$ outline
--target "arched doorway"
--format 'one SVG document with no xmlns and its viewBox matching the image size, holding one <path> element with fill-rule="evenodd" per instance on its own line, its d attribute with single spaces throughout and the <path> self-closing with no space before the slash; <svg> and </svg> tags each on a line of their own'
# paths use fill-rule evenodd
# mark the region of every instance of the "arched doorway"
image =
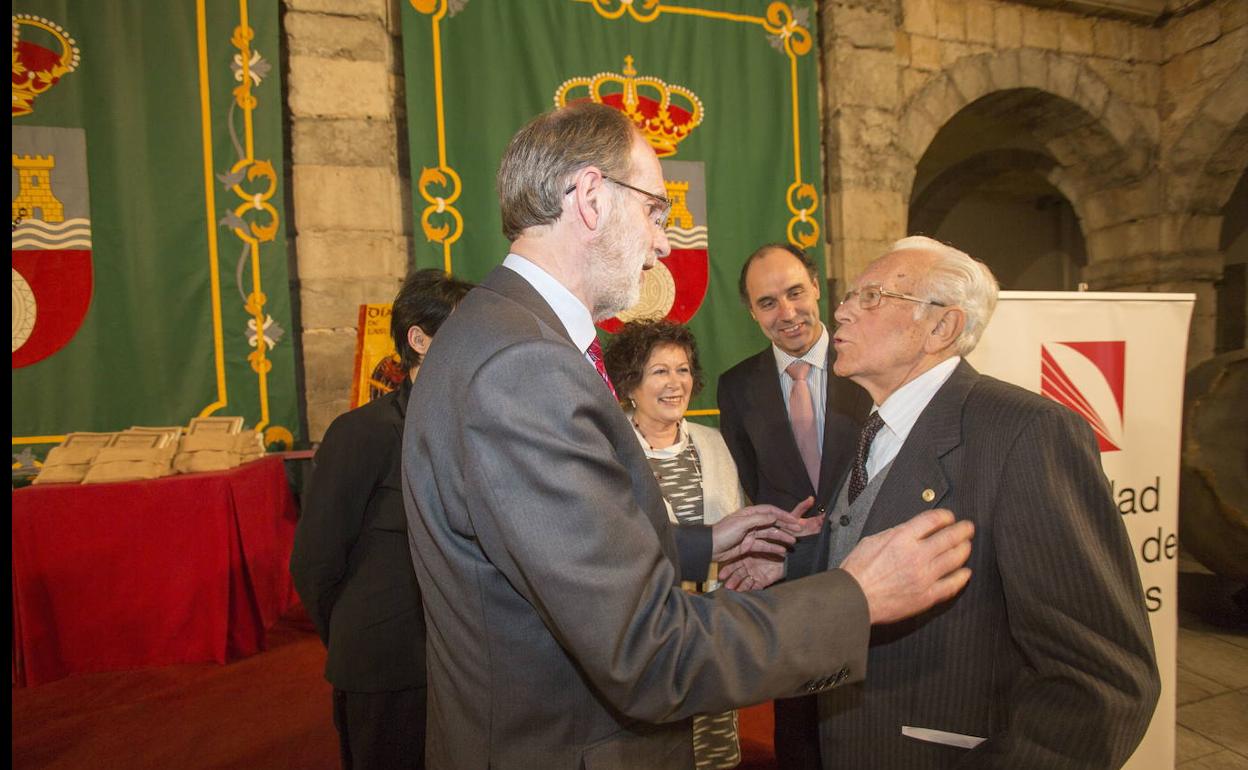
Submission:
<svg viewBox="0 0 1248 770">
<path fill-rule="evenodd" d="M 988 115 L 994 101 L 989 97 L 967 107 L 942 128 L 919 163 L 909 207 L 908 233 L 928 235 L 957 246 L 987 263 L 1005 290 L 1075 290 L 1079 284 L 1081 267 L 1086 263 L 1086 249 L 1082 229 L 1069 199 L 1048 179 L 1059 164 L 1032 136 Z"/>
<path fill-rule="evenodd" d="M 969 57 L 959 60 L 917 92 L 903 112 L 898 147 L 914 161 L 910 190 L 908 229 L 946 240 L 989 262 L 1006 289 L 1069 290 L 1086 281 L 1095 289 L 1132 285 L 1135 276 L 1119 267 L 1155 252 L 1158 239 L 1161 192 L 1155 162 L 1156 143 L 1136 109 L 1118 98 L 1099 76 L 1076 58 L 1059 55 L 1041 56 L 1027 50 Z"/>
</svg>

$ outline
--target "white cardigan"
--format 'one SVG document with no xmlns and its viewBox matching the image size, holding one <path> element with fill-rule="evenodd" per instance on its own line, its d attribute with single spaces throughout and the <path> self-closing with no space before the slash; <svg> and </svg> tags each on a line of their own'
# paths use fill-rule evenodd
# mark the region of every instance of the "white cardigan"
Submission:
<svg viewBox="0 0 1248 770">
<path fill-rule="evenodd" d="M 735 464 L 721 434 L 715 429 L 682 419 L 678 434 L 683 438 L 686 434 L 696 448 L 701 466 L 703 495 L 703 523 L 707 525 L 714 524 L 743 506 L 744 500 Z M 648 458 L 667 457 L 684 449 L 683 441 L 674 447 L 662 450 L 651 450 L 643 437 L 637 431 L 638 438 Z M 665 500 L 670 521 L 675 524 L 677 520 L 671 507 Z"/>
</svg>

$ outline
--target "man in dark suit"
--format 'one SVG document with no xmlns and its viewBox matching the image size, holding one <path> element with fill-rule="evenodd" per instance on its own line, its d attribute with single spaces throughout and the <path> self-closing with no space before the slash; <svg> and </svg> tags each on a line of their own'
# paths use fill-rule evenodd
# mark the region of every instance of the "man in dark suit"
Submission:
<svg viewBox="0 0 1248 770">
<path fill-rule="evenodd" d="M 328 651 L 325 675 L 333 686 L 333 717 L 339 733 L 342 767 L 357 770 L 423 767 L 426 705 L 425 630 L 420 591 L 411 563 L 401 491 L 401 444 L 410 387 L 434 333 L 471 287 L 437 270 L 421 270 L 409 275 L 392 303 L 391 330 L 406 376 L 398 389 L 336 418 L 330 426 L 315 456 L 315 468 L 297 527 L 290 570 L 302 601 Z"/>
<path fill-rule="evenodd" d="M 974 523 L 978 537 L 969 564 L 975 576 L 956 599 L 901 623 L 872 630 L 868 677 L 864 683 L 819 696 L 822 753 L 827 768 L 1118 768 L 1131 755 L 1149 724 L 1160 691 L 1152 639 L 1130 542 L 1102 471 L 1097 444 L 1088 425 L 1071 410 L 1023 389 L 979 374 L 961 358 L 973 349 L 995 306 L 997 285 L 987 267 L 961 252 L 926 237 L 903 238 L 864 271 L 835 312 L 835 373 L 864 387 L 876 406 L 863 431 L 853 471 L 830 509 L 819 550 L 822 563 L 835 567 L 856 543 L 934 505 L 946 507 Z"/>
<path fill-rule="evenodd" d="M 828 332 L 819 317 L 820 290 L 816 265 L 803 251 L 789 244 L 765 244 L 747 258 L 739 274 L 740 299 L 772 344 L 726 371 L 718 382 L 720 429 L 734 459 L 743 489 L 751 501 L 789 509 L 810 496 L 816 501 L 810 515 L 825 514 L 838 485 L 849 467 L 858 430 L 871 402 L 862 390 L 848 381 L 831 375 L 832 353 Z M 774 743 L 778 765 L 787 770 L 816 770 L 820 767 L 816 698 L 808 696 L 775 701 Z M 812 574 L 817 536 L 800 538 L 788 559 L 785 576 L 789 579 Z"/>
<path fill-rule="evenodd" d="M 723 562 L 757 546 L 760 524 L 783 519 L 783 512 L 766 505 L 726 518 L 703 536 L 698 565 L 677 545 L 658 484 L 604 373 L 592 320 L 615 316 L 638 299 L 642 271 L 669 250 L 664 228 L 669 207 L 658 157 L 623 113 L 599 104 L 582 103 L 539 116 L 513 137 L 499 168 L 498 185 L 504 231 L 512 252 L 467 298 L 439 332 L 414 389 L 404 437 L 403 473 L 413 558 L 424 593 L 430 690 L 428 761 L 432 768 L 691 768 L 693 764 L 690 718 L 772 698 L 821 691 L 860 677 L 869 623 L 897 621 L 947 599 L 966 583 L 971 528 L 947 512 L 930 512 L 862 545 L 840 568 L 758 593 L 687 594 L 679 581 L 705 574 L 708 556 Z"/>
</svg>

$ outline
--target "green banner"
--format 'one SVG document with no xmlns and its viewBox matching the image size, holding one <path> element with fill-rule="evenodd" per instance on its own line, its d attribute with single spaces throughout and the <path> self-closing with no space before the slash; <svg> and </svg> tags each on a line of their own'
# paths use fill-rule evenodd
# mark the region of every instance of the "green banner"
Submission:
<svg viewBox="0 0 1248 770">
<path fill-rule="evenodd" d="M 823 263 L 821 221 L 816 19 L 812 3 L 747 0 L 525 0 L 407 0 L 403 7 L 403 39 L 418 267 L 440 266 L 470 280 L 480 280 L 507 253 L 493 184 L 498 162 L 511 135 L 532 117 L 559 104 L 593 98 L 630 115 L 659 152 L 674 208 L 667 229 L 674 253 L 647 274 L 638 306 L 600 325 L 608 333 L 630 317 L 661 317 L 688 323 L 698 340 L 708 385 L 691 406 L 691 414 L 714 417 L 715 380 L 722 371 L 768 343 L 738 300 L 737 283 L 742 260 L 762 243 L 786 241 L 805 248 L 818 263 Z"/>
<path fill-rule="evenodd" d="M 282 92 L 279 77 L 278 0 L 119 2 L 84 0 L 17 0 L 13 12 L 13 438 L 15 462 L 22 463 L 71 431 L 115 431 L 135 425 L 184 425 L 198 415 L 240 415 L 272 445 L 291 445 L 299 428 L 283 202 Z"/>
</svg>

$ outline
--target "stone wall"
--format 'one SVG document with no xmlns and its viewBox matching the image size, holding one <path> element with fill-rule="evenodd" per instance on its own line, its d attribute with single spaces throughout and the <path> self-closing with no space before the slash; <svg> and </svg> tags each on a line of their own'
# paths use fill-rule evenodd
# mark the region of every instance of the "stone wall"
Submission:
<svg viewBox="0 0 1248 770">
<path fill-rule="evenodd" d="M 1221 274 L 1222 256 L 1218 251 L 1222 207 L 1248 163 L 1245 119 L 1248 109 L 1248 2 L 1215 0 L 1156 25 L 995 0 L 827 0 L 821 7 L 829 190 L 830 276 L 851 277 L 907 228 L 908 205 L 915 192 L 916 170 L 938 132 L 968 106 L 984 119 L 999 119 L 1028 133 L 1056 163 L 1047 178 L 1070 201 L 1081 222 L 1090 260 L 1082 278 L 1094 289 L 1194 292 L 1198 296 L 1188 360 L 1194 363 L 1212 355 L 1214 328 L 1214 283 Z"/>
<path fill-rule="evenodd" d="M 298 295 L 301 308 L 303 360 L 309 439 L 319 441 L 330 421 L 348 408 L 359 303 L 391 302 L 408 266 L 411 223 L 407 161 L 399 149 L 406 147 L 402 117 L 402 75 L 399 65 L 399 5 L 393 0 L 284 0 L 284 29 L 288 58 L 287 86 L 292 162 L 290 166 Z"/>
</svg>

